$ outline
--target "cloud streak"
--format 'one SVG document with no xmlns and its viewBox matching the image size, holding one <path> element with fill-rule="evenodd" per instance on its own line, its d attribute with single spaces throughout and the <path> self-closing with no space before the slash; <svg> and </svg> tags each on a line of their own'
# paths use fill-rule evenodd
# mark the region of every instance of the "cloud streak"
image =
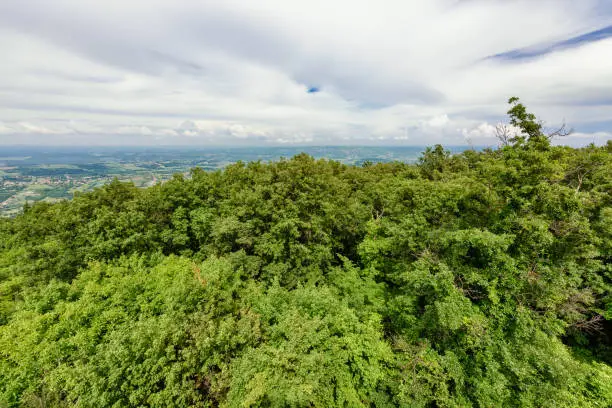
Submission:
<svg viewBox="0 0 612 408">
<path fill-rule="evenodd" d="M 512 60 L 518 60 L 534 58 L 575 47 L 577 47 L 589 43 L 603 40 L 612 37 L 612 25 L 596 30 L 561 41 L 550 44 L 529 47 L 506 52 L 487 57 L 487 59 Z"/>
<path fill-rule="evenodd" d="M 221 2 L 186 0 L 117 1 L 69 0 L 5 0 L 0 3 L 0 50 L 4 57 L 0 72 L 0 143 L 159 144 L 268 144 L 301 143 L 322 144 L 379 143 L 394 144 L 466 143 L 467 134 L 473 143 L 495 143 L 488 131 L 507 109 L 504 102 L 511 95 L 519 95 L 537 114 L 552 122 L 566 120 L 576 129 L 587 128 L 601 140 L 611 130 L 595 125 L 612 121 L 612 38 L 610 34 L 612 11 L 598 0 L 486 1 L 481 0 L 385 1 L 294 1 L 262 0 L 255 3 L 235 0 Z"/>
</svg>

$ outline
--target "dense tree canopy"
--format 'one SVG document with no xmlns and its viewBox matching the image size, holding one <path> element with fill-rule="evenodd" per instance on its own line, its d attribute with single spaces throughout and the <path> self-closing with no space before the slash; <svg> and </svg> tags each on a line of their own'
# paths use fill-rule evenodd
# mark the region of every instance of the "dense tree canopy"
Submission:
<svg viewBox="0 0 612 408">
<path fill-rule="evenodd" d="M 507 147 L 452 155 L 439 146 L 427 149 L 417 164 L 367 164 L 360 168 L 302 155 L 272 163 L 238 163 L 213 173 L 194 168 L 189 178 L 178 177 L 145 190 L 117 181 L 63 203 L 30 205 L 15 219 L 0 220 L 0 406 L 22 407 L 188 407 L 607 407 L 612 405 L 612 146 L 576 148 L 552 146 L 539 126 L 514 98 L 510 115 L 522 132 Z"/>
</svg>

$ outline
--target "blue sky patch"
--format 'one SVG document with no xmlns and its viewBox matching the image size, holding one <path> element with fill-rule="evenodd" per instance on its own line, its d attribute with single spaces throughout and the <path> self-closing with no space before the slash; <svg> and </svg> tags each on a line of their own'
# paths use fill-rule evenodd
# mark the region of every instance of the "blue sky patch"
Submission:
<svg viewBox="0 0 612 408">
<path fill-rule="evenodd" d="M 599 41 L 608 38 L 612 37 L 612 25 L 593 31 L 561 41 L 556 43 L 522 48 L 509 51 L 493 55 L 485 58 L 486 59 L 503 60 L 517 60 L 530 59 L 545 55 L 553 52 L 580 46 L 587 43 Z"/>
</svg>

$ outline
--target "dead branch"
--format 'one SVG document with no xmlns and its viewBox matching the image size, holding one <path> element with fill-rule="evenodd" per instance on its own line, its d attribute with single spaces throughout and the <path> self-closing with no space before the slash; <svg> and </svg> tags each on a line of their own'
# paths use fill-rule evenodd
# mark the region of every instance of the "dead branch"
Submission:
<svg viewBox="0 0 612 408">
<path fill-rule="evenodd" d="M 509 146 L 512 138 L 510 128 L 507 123 L 498 123 L 495 128 L 496 132 L 496 137 L 499 141 L 502 146 Z"/>
<path fill-rule="evenodd" d="M 571 326 L 579 330 L 592 334 L 600 332 L 603 330 L 603 324 L 604 318 L 600 315 L 596 315 L 591 318 L 583 320 L 575 323 Z"/>
<path fill-rule="evenodd" d="M 566 137 L 570 135 L 575 131 L 571 128 L 567 128 L 565 121 L 564 121 L 561 126 L 553 130 L 547 134 L 547 139 L 552 139 L 558 137 Z"/>
</svg>

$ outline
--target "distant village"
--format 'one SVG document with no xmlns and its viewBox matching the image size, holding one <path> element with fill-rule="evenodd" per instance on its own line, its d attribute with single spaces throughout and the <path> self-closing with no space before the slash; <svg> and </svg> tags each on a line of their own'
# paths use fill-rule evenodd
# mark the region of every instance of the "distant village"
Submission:
<svg viewBox="0 0 612 408">
<path fill-rule="evenodd" d="M 70 198 L 75 190 L 90 186 L 92 183 L 101 184 L 112 179 L 111 176 L 92 175 L 75 177 L 69 175 L 49 176 L 28 176 L 12 173 L 6 174 L 0 174 L 0 216 L 13 215 L 20 210 L 27 201 L 56 201 L 63 198 Z"/>
<path fill-rule="evenodd" d="M 0 174 L 0 217 L 13 216 L 22 210 L 23 206 L 26 202 L 45 201 L 54 201 L 71 198 L 75 191 L 87 191 L 111 181 L 115 176 L 110 174 L 96 174 L 80 176 L 66 175 L 40 176 L 23 175 L 15 172 L 7 173 L 6 170 L 11 170 L 15 168 L 4 168 L 5 172 Z M 153 185 L 168 178 L 168 175 L 152 174 L 131 174 L 133 175 L 118 177 L 122 180 L 129 180 L 142 187 Z"/>
</svg>

